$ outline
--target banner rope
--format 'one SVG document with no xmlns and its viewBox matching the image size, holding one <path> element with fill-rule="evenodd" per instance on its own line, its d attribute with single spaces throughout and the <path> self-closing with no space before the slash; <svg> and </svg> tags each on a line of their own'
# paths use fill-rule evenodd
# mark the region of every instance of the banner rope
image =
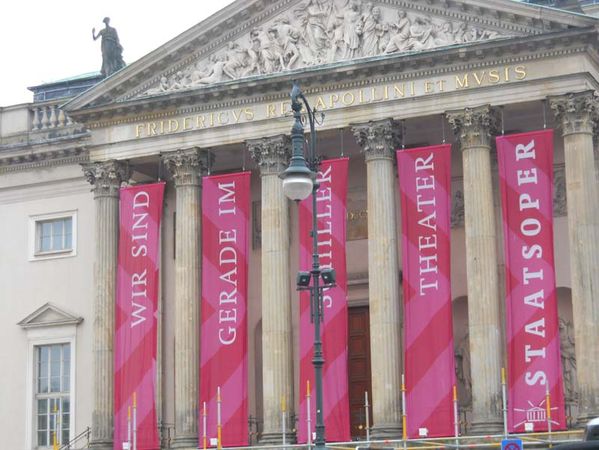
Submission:
<svg viewBox="0 0 599 450">
<path fill-rule="evenodd" d="M 505 135 L 504 118 L 504 108 L 505 107 L 501 106 L 501 134 L 504 135 Z"/>
<path fill-rule="evenodd" d="M 543 129 L 546 129 L 547 127 L 546 114 L 546 101 L 544 98 L 542 101 L 543 123 Z"/>
<path fill-rule="evenodd" d="M 344 131 L 343 129 L 344 128 L 340 129 L 340 137 L 341 157 L 344 157 Z"/>
<path fill-rule="evenodd" d="M 401 147 L 403 151 L 405 148 L 405 131 L 406 129 L 405 124 L 405 120 L 404 118 L 401 122 Z"/>
<path fill-rule="evenodd" d="M 445 144 L 446 142 L 445 122 L 445 114 L 441 114 L 442 133 L 442 143 Z"/>
<path fill-rule="evenodd" d="M 246 169 L 246 149 L 244 145 L 242 152 L 243 153 L 242 158 L 242 171 L 245 171 Z"/>
</svg>

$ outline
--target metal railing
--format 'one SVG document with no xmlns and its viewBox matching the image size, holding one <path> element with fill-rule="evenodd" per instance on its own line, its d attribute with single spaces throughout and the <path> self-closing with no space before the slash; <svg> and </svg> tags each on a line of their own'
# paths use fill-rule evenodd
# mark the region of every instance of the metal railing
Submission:
<svg viewBox="0 0 599 450">
<path fill-rule="evenodd" d="M 62 445 L 58 450 L 69 450 L 73 449 L 75 444 L 79 443 L 85 439 L 85 446 L 80 448 L 90 448 L 90 442 L 91 428 L 87 427 L 85 430 L 76 436 L 70 441 Z"/>
</svg>

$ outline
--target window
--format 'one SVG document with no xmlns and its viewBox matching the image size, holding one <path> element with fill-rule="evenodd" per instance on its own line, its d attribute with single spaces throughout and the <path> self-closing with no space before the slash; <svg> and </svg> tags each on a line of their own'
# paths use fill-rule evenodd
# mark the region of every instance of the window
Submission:
<svg viewBox="0 0 599 450">
<path fill-rule="evenodd" d="M 36 221 L 36 254 L 52 252 L 68 251 L 72 250 L 72 217 L 68 217 L 59 219 Z"/>
<path fill-rule="evenodd" d="M 43 259 L 70 256 L 74 256 L 76 248 L 76 212 L 66 212 L 62 213 L 50 214 L 30 217 L 30 260 Z"/>
<path fill-rule="evenodd" d="M 75 423 L 76 375 L 76 343 L 77 327 L 84 319 L 49 302 L 36 309 L 18 323 L 25 332 L 28 343 L 26 379 L 27 387 L 25 400 L 26 408 L 26 421 L 23 439 L 26 449 L 48 449 L 52 447 L 54 432 L 56 432 L 58 442 L 64 445 L 74 438 L 78 430 Z"/>
<path fill-rule="evenodd" d="M 35 383 L 36 430 L 37 442 L 37 447 L 49 447 L 53 445 L 55 435 L 58 445 L 69 442 L 70 430 L 70 379 L 71 369 L 70 344 L 60 344 L 44 345 L 35 347 L 35 368 L 36 372 Z"/>
</svg>

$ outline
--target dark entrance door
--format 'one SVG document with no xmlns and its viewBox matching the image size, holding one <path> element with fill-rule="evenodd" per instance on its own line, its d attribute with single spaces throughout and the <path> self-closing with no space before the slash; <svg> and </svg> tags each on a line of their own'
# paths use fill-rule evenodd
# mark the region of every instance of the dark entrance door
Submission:
<svg viewBox="0 0 599 450">
<path fill-rule="evenodd" d="M 366 417 L 364 405 L 365 405 L 365 392 L 368 392 L 369 398 L 369 403 L 371 406 L 371 377 L 370 354 L 369 311 L 368 306 L 362 307 L 354 307 L 349 309 L 349 338 L 348 355 L 349 365 L 348 369 L 349 383 L 349 391 L 351 430 L 351 435 L 353 439 L 364 439 L 366 435 Z M 370 423 L 372 424 L 372 409 L 369 408 Z"/>
</svg>

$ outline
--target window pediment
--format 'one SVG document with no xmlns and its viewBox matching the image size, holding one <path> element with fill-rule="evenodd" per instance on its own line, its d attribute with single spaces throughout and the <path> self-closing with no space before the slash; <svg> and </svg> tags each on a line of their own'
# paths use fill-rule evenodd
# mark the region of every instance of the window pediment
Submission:
<svg viewBox="0 0 599 450">
<path fill-rule="evenodd" d="M 44 305 L 33 312 L 19 322 L 18 323 L 23 329 L 46 327 L 68 325 L 76 325 L 82 322 L 83 318 L 68 312 L 49 302 Z"/>
</svg>

